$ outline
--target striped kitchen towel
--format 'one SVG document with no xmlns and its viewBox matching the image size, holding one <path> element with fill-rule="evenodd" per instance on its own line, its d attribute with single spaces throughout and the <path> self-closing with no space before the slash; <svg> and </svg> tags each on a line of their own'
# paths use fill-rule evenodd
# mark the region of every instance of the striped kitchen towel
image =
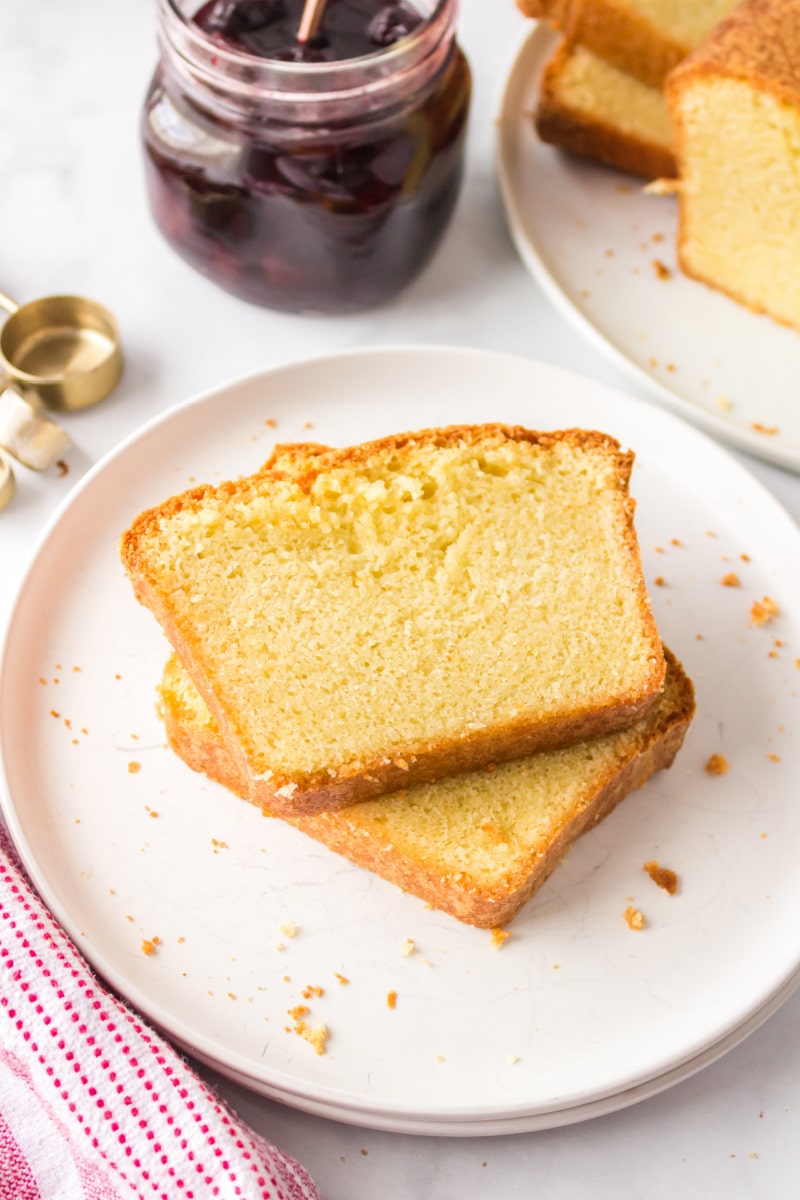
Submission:
<svg viewBox="0 0 800 1200">
<path fill-rule="evenodd" d="M 6 831 L 0 826 L 0 1200 L 195 1200 L 239 1198 L 246 1200 L 320 1200 L 304 1169 L 249 1129 L 201 1081 L 181 1057 L 133 1011 L 102 986 L 28 883 Z"/>
</svg>

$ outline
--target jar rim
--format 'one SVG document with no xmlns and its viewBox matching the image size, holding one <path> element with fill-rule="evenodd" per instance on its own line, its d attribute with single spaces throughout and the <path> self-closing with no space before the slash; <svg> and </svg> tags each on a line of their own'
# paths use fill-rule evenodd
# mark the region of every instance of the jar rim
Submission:
<svg viewBox="0 0 800 1200">
<path fill-rule="evenodd" d="M 397 42 L 368 54 L 333 62 L 299 62 L 268 59 L 243 49 L 222 45 L 192 20 L 191 16 L 181 11 L 180 0 L 157 0 L 160 36 L 197 80 L 205 78 L 212 84 L 222 76 L 236 90 L 237 83 L 244 83 L 248 90 L 254 88 L 296 103 L 306 98 L 319 104 L 326 96 L 341 98 L 352 89 L 363 97 L 366 92 L 381 92 L 398 74 L 414 69 L 430 55 L 432 48 L 448 41 L 454 35 L 457 0 L 413 0 L 428 7 L 419 26 Z"/>
</svg>

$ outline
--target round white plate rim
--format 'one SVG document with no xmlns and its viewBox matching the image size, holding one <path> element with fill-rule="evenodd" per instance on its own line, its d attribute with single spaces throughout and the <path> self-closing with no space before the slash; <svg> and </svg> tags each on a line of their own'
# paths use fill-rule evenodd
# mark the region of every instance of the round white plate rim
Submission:
<svg viewBox="0 0 800 1200">
<path fill-rule="evenodd" d="M 741 1024 L 700 1053 L 667 1071 L 633 1087 L 614 1092 L 583 1104 L 519 1114 L 510 1117 L 470 1119 L 459 1121 L 448 1118 L 438 1119 L 379 1114 L 368 1108 L 333 1106 L 277 1090 L 271 1090 L 250 1076 L 235 1071 L 208 1058 L 200 1058 L 201 1062 L 237 1084 L 275 1101 L 319 1117 L 350 1125 L 416 1136 L 469 1138 L 539 1132 L 580 1123 L 617 1112 L 654 1097 L 689 1079 L 739 1046 L 781 1008 L 800 986 L 799 969 L 766 1003 Z M 187 1053 L 195 1053 L 190 1046 L 185 1046 Z"/>
<path fill-rule="evenodd" d="M 557 43 L 558 35 L 542 22 L 537 22 L 531 30 L 527 30 L 514 54 L 502 88 L 498 112 L 495 158 L 500 192 L 510 235 L 521 259 L 556 308 L 584 338 L 607 358 L 634 383 L 679 415 L 742 450 L 792 471 L 800 471 L 800 456 L 761 434 L 743 429 L 713 412 L 708 412 L 662 383 L 640 367 L 573 302 L 559 283 L 536 247 L 525 234 L 517 195 L 513 183 L 508 149 L 520 115 L 513 103 L 521 78 L 526 78 L 527 56 L 534 57 L 535 67 Z"/>
<path fill-rule="evenodd" d="M 187 400 L 147 422 L 96 464 L 66 497 L 37 540 L 19 588 L 0 652 L 0 686 L 5 655 L 5 643 L 10 637 L 19 602 L 39 554 L 59 524 L 63 515 L 100 474 L 106 472 L 132 446 L 169 421 L 182 420 L 189 409 L 216 402 L 232 391 L 289 371 L 301 370 L 337 359 L 370 358 L 391 355 L 452 355 L 493 360 L 498 365 L 512 361 L 519 366 L 593 389 L 629 406 L 638 402 L 619 390 L 573 371 L 519 356 L 456 346 L 420 345 L 389 345 L 359 348 L 282 363 L 266 370 L 244 375 Z M 195 1041 L 175 1027 L 174 1014 L 168 1013 L 141 991 L 122 979 L 116 969 L 87 955 L 100 974 L 154 1022 L 187 1049 L 223 1071 L 232 1071 L 258 1088 L 260 1082 L 247 1069 L 245 1058 L 228 1052 L 227 1063 L 212 1038 Z M 63 927 L 77 941 L 78 929 L 38 869 L 36 859 L 13 804 L 4 767 L 0 761 L 0 800 L 6 820 L 28 873 Z M 712 440 L 665 411 L 647 408 L 647 420 L 668 424 L 700 443 L 750 488 L 757 491 L 776 519 L 782 520 L 795 538 L 800 535 L 792 519 L 770 492 L 741 465 Z M 351 1110 L 370 1115 L 383 1129 L 387 1118 L 404 1120 L 405 1106 L 394 1102 L 387 1110 L 374 1105 L 368 1110 L 342 1103 L 335 1090 L 318 1083 L 313 1085 L 323 1107 L 329 1103 L 338 1111 Z M 749 1011 L 740 1015 L 741 1019 L 720 1033 L 723 1040 L 785 987 L 796 967 L 795 963 L 769 988 L 763 989 Z M 470 1109 L 473 1115 L 463 1121 L 531 1120 L 536 1114 L 522 1101 L 515 1116 L 496 1116 L 493 1110 Z M 448 1119 L 409 1108 L 408 1117 L 438 1124 L 449 1119 L 462 1122 L 458 1109 L 450 1107 Z M 570 1112 L 598 1099 L 593 1093 L 580 1103 L 566 1105 L 560 1110 L 548 1107 L 547 1112 Z M 285 1084 L 274 1088 L 288 1096 L 296 1095 L 290 1076 Z M 705 1044 L 691 1046 L 690 1061 L 705 1053 Z M 634 1079 L 614 1094 L 625 1094 L 641 1082 Z M 668 1074 L 681 1064 L 671 1063 L 657 1078 Z M 272 1069 L 270 1073 L 274 1080 L 282 1073 Z"/>
</svg>

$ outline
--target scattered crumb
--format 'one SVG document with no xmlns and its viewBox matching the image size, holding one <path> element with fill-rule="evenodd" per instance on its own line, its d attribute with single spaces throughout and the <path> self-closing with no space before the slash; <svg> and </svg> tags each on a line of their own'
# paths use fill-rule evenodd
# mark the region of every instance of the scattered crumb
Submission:
<svg viewBox="0 0 800 1200">
<path fill-rule="evenodd" d="M 625 909 L 624 916 L 625 920 L 630 929 L 637 931 L 641 931 L 644 927 L 645 923 L 645 917 L 639 910 L 630 905 Z"/>
<path fill-rule="evenodd" d="M 368 1151 L 366 1149 L 362 1148 L 360 1152 L 362 1156 L 366 1156 L 368 1155 Z"/>
<path fill-rule="evenodd" d="M 60 713 L 53 709 L 50 710 L 50 715 L 56 719 L 60 718 Z"/>
<path fill-rule="evenodd" d="M 177 938 L 177 942 L 180 943 L 184 943 L 186 939 L 185 938 L 184 936 L 181 936 Z"/>
<path fill-rule="evenodd" d="M 234 1000 L 236 999 L 236 995 L 234 993 L 230 992 L 227 994 L 230 999 Z"/>
<path fill-rule="evenodd" d="M 308 1025 L 302 1020 L 299 1020 L 295 1023 L 294 1032 L 309 1043 L 318 1055 L 324 1055 L 329 1032 L 324 1024 L 320 1023 L 312 1027 Z"/>
<path fill-rule="evenodd" d="M 513 1066 L 514 1065 L 519 1062 L 519 1056 L 515 1055 L 511 1055 L 508 1059 L 509 1065 Z"/>
<path fill-rule="evenodd" d="M 415 952 L 415 944 L 413 940 L 409 938 L 404 941 L 401 947 L 400 953 L 402 957 L 409 957 Z"/>
<path fill-rule="evenodd" d="M 560 964 L 558 963 L 554 963 L 552 969 L 555 970 L 559 970 L 560 968 Z"/>
<path fill-rule="evenodd" d="M 670 372 L 674 372 L 678 369 L 674 363 L 668 363 L 666 367 L 667 371 Z"/>
<path fill-rule="evenodd" d="M 302 993 L 303 999 L 309 999 L 313 997 L 321 998 L 324 994 L 324 989 L 317 985 L 308 985 L 303 989 Z"/>
<path fill-rule="evenodd" d="M 298 935 L 299 930 L 295 923 L 290 920 L 286 920 L 279 928 L 284 935 L 290 939 L 294 939 Z"/>
<path fill-rule="evenodd" d="M 649 365 L 653 368 L 656 368 L 658 365 L 658 360 L 654 357 L 651 356 L 648 361 Z"/>
<path fill-rule="evenodd" d="M 143 939 L 141 943 L 141 950 L 144 955 L 149 956 L 153 955 L 156 951 L 156 945 L 157 939 L 150 940 L 148 939 Z"/>
<path fill-rule="evenodd" d="M 120 674 L 115 674 L 114 678 L 116 679 L 114 680 L 120 680 L 122 679 L 122 675 Z"/>
<path fill-rule="evenodd" d="M 754 1152 L 750 1152 L 749 1154 L 748 1152 L 748 1159 L 753 1160 L 757 1160 L 759 1156 L 758 1155 L 758 1154 Z"/>
<path fill-rule="evenodd" d="M 664 548 L 660 546 L 655 546 L 654 548 L 655 552 L 660 554 L 664 554 L 665 552 Z"/>
<path fill-rule="evenodd" d="M 218 849 L 225 849 L 229 848 L 228 844 L 224 841 L 213 838 L 211 840 L 212 844 L 215 848 L 214 852 L 216 853 Z"/>
<path fill-rule="evenodd" d="M 727 587 L 737 587 L 741 585 L 737 574 L 733 572 L 729 572 L 720 579 L 720 585 Z"/>
<path fill-rule="evenodd" d="M 512 936 L 511 932 L 497 928 L 496 928 L 491 931 L 491 943 L 493 947 L 498 949 L 502 947 L 508 939 Z"/>
<path fill-rule="evenodd" d="M 750 427 L 755 431 L 768 436 L 775 436 L 778 432 L 778 428 L 775 426 L 766 426 L 759 422 L 752 422 Z"/>
<path fill-rule="evenodd" d="M 334 976 L 341 987 L 342 986 L 348 985 L 350 981 L 349 978 L 337 972 L 334 972 Z"/>
<path fill-rule="evenodd" d="M 732 407 L 731 401 L 726 397 L 721 395 L 716 398 L 716 405 L 724 412 L 730 411 Z"/>
<path fill-rule="evenodd" d="M 444 1056 L 440 1055 L 436 1055 L 436 1061 L 437 1063 L 441 1063 L 445 1061 Z"/>
<path fill-rule="evenodd" d="M 394 990 L 390 990 L 387 994 L 386 1001 L 387 1007 L 393 1010 L 396 1008 L 397 1002 L 397 992 Z"/>
<path fill-rule="evenodd" d="M 746 562 L 750 562 L 751 560 L 749 555 L 743 552 L 740 556 L 741 561 Z"/>
<path fill-rule="evenodd" d="M 128 772 L 131 774 L 137 774 L 141 769 L 141 763 L 134 761 L 130 761 L 128 764 Z"/>
<path fill-rule="evenodd" d="M 769 623 L 779 614 L 779 609 L 776 603 L 770 597 L 764 596 L 762 600 L 754 602 L 750 612 L 750 620 L 753 625 L 761 626 Z"/>
<path fill-rule="evenodd" d="M 767 755 L 768 760 L 777 763 L 781 763 L 781 757 L 773 753 Z"/>
<path fill-rule="evenodd" d="M 69 470 L 68 464 L 63 460 L 57 460 L 55 465 L 57 469 L 57 477 L 62 478 L 68 474 Z"/>
<path fill-rule="evenodd" d="M 682 547 L 683 543 L 677 538 L 671 538 L 671 545 L 678 547 Z"/>
<path fill-rule="evenodd" d="M 661 280 L 667 280 L 671 278 L 671 272 L 661 260 L 656 259 L 652 261 L 652 265 L 655 271 L 657 278 Z"/>
<path fill-rule="evenodd" d="M 615 252 L 613 249 L 606 249 L 605 254 L 605 256 L 610 258 L 615 256 Z"/>
<path fill-rule="evenodd" d="M 657 586 L 662 587 L 666 586 L 666 582 L 663 576 L 656 576 L 653 583 Z"/>
<path fill-rule="evenodd" d="M 654 243 L 658 243 L 664 241 L 664 234 L 660 233 L 654 233 L 651 239 Z"/>
<path fill-rule="evenodd" d="M 705 770 L 708 774 L 720 776 L 726 774 L 729 770 L 729 764 L 726 758 L 719 754 L 712 754 L 705 765 Z"/>
<path fill-rule="evenodd" d="M 288 1015 L 294 1020 L 298 1020 L 310 1013 L 310 1008 L 306 1005 L 300 1004 L 288 1010 Z"/>
<path fill-rule="evenodd" d="M 308 429 L 309 430 L 313 428 L 313 423 L 310 421 L 306 421 L 303 426 L 304 429 Z"/>
<path fill-rule="evenodd" d="M 663 867 L 655 860 L 650 860 L 643 865 L 643 870 L 647 872 L 652 881 L 672 895 L 676 893 L 678 885 L 678 878 L 675 872 L 668 868 Z"/>
<path fill-rule="evenodd" d="M 268 418 L 265 422 L 266 426 L 271 429 L 276 429 L 276 421 L 272 418 Z"/>
</svg>

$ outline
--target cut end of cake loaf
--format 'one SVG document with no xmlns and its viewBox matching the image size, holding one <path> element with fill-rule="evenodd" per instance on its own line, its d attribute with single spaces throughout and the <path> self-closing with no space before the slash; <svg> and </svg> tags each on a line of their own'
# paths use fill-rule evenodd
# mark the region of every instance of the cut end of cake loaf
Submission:
<svg viewBox="0 0 800 1200">
<path fill-rule="evenodd" d="M 725 293 L 753 311 L 766 313 L 781 323 L 800 329 L 800 212 L 800 1 L 790 0 L 747 0 L 669 77 L 667 95 L 675 131 L 681 181 L 679 209 L 678 260 L 685 273 Z"/>
<path fill-rule="evenodd" d="M 577 430 L 547 433 L 490 425 L 429 430 L 308 457 L 295 475 L 270 469 L 238 482 L 193 490 L 141 515 L 122 539 L 122 557 L 138 596 L 157 616 L 241 762 L 253 799 L 282 814 L 336 808 L 408 785 L 608 732 L 640 717 L 654 701 L 664 679 L 664 659 L 643 582 L 628 485 L 633 458 L 604 434 Z"/>
<path fill-rule="evenodd" d="M 658 770 L 670 766 L 694 714 L 694 691 L 679 662 L 667 652 L 668 669 L 664 687 L 652 710 L 633 727 L 605 737 L 467 775 L 450 778 L 334 812 L 290 818 L 290 823 L 335 851 L 464 922 L 483 927 L 505 925 L 544 882 L 576 838 L 603 818 L 628 794 Z M 161 707 L 170 746 L 190 766 L 246 798 L 250 789 L 214 720 L 179 661 L 173 656 L 165 668 L 161 686 Z"/>
<path fill-rule="evenodd" d="M 672 129 L 663 92 L 618 69 L 584 48 L 561 42 L 548 62 L 543 73 L 534 121 L 541 140 L 560 148 L 650 180 L 675 176 L 677 168 L 672 150 Z"/>
</svg>

